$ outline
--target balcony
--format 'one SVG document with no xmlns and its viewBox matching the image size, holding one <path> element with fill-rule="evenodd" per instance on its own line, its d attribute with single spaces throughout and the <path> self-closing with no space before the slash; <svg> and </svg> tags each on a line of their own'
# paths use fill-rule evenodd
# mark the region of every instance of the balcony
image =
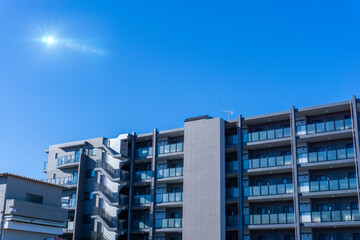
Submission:
<svg viewBox="0 0 360 240">
<path fill-rule="evenodd" d="M 298 154 L 298 161 L 300 164 L 305 163 L 315 163 L 319 162 L 330 161 L 348 159 L 353 159 L 354 157 L 354 148 L 348 148 L 344 149 L 331 150 L 315 152 L 304 153 Z"/>
<path fill-rule="evenodd" d="M 71 198 L 69 202 L 70 203 L 62 203 L 61 206 L 62 208 L 70 210 L 68 209 L 75 209 L 76 205 L 76 199 L 72 198 Z"/>
<path fill-rule="evenodd" d="M 67 223 L 67 227 L 63 229 L 63 232 L 66 233 L 70 233 L 74 231 L 74 221 L 68 221 Z"/>
<path fill-rule="evenodd" d="M 243 139 L 244 143 L 257 142 L 261 141 L 279 139 L 289 137 L 291 136 L 290 128 L 288 127 L 284 128 L 276 129 L 271 130 L 261 131 L 256 132 L 248 133 L 243 134 Z"/>
<path fill-rule="evenodd" d="M 106 186 L 102 184 L 96 183 L 94 185 L 94 192 L 101 195 L 109 204 L 109 205 L 118 206 L 127 206 L 129 202 L 129 200 L 128 196 L 120 194 L 117 192 L 113 192 Z"/>
<path fill-rule="evenodd" d="M 228 147 L 233 147 L 237 145 L 238 141 L 238 135 L 229 135 L 231 136 L 226 136 L 225 141 L 225 146 Z"/>
<path fill-rule="evenodd" d="M 143 181 L 150 180 L 152 176 L 152 171 L 150 170 L 146 171 L 141 171 L 135 172 L 135 181 Z"/>
<path fill-rule="evenodd" d="M 355 178 L 351 178 L 347 179 L 343 179 L 329 180 L 319 181 L 303 182 L 299 183 L 300 186 L 299 191 L 302 193 L 316 192 L 329 191 L 345 190 L 352 189 L 357 189 L 357 179 Z"/>
<path fill-rule="evenodd" d="M 287 156 L 268 157 L 264 158 L 260 158 L 254 159 L 244 160 L 244 168 L 245 170 L 254 169 L 264 168 L 275 167 L 290 165 L 292 165 L 292 159 L 291 155 L 285 155 Z"/>
<path fill-rule="evenodd" d="M 164 154 L 174 153 L 179 152 L 183 152 L 184 148 L 184 143 L 182 142 L 178 143 L 177 143 L 162 145 L 158 146 L 158 153 L 159 155 Z"/>
<path fill-rule="evenodd" d="M 133 220 L 132 223 L 132 229 L 138 230 L 142 230 L 149 229 L 150 225 L 150 222 L 147 218 L 146 220 Z"/>
<path fill-rule="evenodd" d="M 226 162 L 226 171 L 237 171 L 238 169 L 238 161 L 230 161 Z"/>
<path fill-rule="evenodd" d="M 61 157 L 57 159 L 57 164 L 58 168 L 72 167 L 76 166 L 79 162 L 79 154 L 72 154 L 74 155 L 69 155 Z"/>
<path fill-rule="evenodd" d="M 100 232 L 96 232 L 92 231 L 91 234 L 91 240 L 108 240 L 108 239 L 104 234 Z"/>
<path fill-rule="evenodd" d="M 305 125 L 301 126 L 297 126 L 297 135 L 306 135 L 320 133 L 336 131 L 348 129 L 352 129 L 352 123 L 351 119 L 345 119 L 343 120 L 331 121 L 327 122 L 310 124 Z"/>
<path fill-rule="evenodd" d="M 106 228 L 111 231 L 125 231 L 126 229 L 126 223 L 122 221 L 117 219 L 116 217 L 112 217 L 105 209 L 97 207 L 93 207 L 93 215 L 96 216 L 100 217 L 100 220 L 104 223 Z"/>
<path fill-rule="evenodd" d="M 143 148 L 137 148 L 136 151 L 136 157 L 141 157 L 141 158 L 143 157 L 152 156 L 152 147 L 145 147 Z"/>
<path fill-rule="evenodd" d="M 135 195 L 133 201 L 134 205 L 141 205 L 150 204 L 151 200 L 151 195 Z"/>
<path fill-rule="evenodd" d="M 257 214 L 245 216 L 245 224 L 252 225 L 261 225 L 280 224 L 294 224 L 294 213 L 274 213 L 272 214 Z"/>
<path fill-rule="evenodd" d="M 167 219 L 156 219 L 155 222 L 155 227 L 156 229 L 173 228 L 182 228 L 182 218 L 171 218 Z"/>
<path fill-rule="evenodd" d="M 70 177 L 65 177 L 49 179 L 44 179 L 40 181 L 43 181 L 49 183 L 60 185 L 71 187 L 75 187 L 77 184 L 78 180 L 77 176 L 68 176 Z"/>
<path fill-rule="evenodd" d="M 176 168 L 171 168 L 161 169 L 157 170 L 157 179 L 169 178 L 178 177 L 182 177 L 183 175 L 183 167 L 180 167 Z"/>
<path fill-rule="evenodd" d="M 181 202 L 183 199 L 183 194 L 182 192 L 178 192 L 176 193 L 170 193 L 156 194 L 156 203 L 164 203 Z"/>
<path fill-rule="evenodd" d="M 233 227 L 237 227 L 238 225 L 238 215 L 233 215 L 231 216 L 226 216 L 226 226 Z"/>
<path fill-rule="evenodd" d="M 47 171 L 48 163 L 46 160 L 43 165 L 43 172 L 46 172 Z"/>
<path fill-rule="evenodd" d="M 360 213 L 358 209 L 354 210 L 348 210 L 326 211 L 320 211 L 302 212 L 301 215 L 301 222 L 304 223 L 327 223 L 327 224 L 331 222 L 356 222 L 360 225 Z"/>
<path fill-rule="evenodd" d="M 238 196 L 238 189 L 237 187 L 235 188 L 230 188 L 226 189 L 226 198 L 230 199 L 233 198 L 238 198 L 239 194 Z"/>
<path fill-rule="evenodd" d="M 275 195 L 293 194 L 293 185 L 294 184 L 290 183 L 288 184 L 284 184 L 268 185 L 256 186 L 244 187 L 244 196 L 247 197 L 256 197 L 269 196 L 270 198 Z"/>
<path fill-rule="evenodd" d="M 106 175 L 113 181 L 118 181 L 127 182 L 129 179 L 129 172 L 118 169 L 114 169 L 109 163 L 99 160 L 101 161 L 97 161 L 96 164 L 95 170 L 96 170 L 100 171 Z"/>
</svg>

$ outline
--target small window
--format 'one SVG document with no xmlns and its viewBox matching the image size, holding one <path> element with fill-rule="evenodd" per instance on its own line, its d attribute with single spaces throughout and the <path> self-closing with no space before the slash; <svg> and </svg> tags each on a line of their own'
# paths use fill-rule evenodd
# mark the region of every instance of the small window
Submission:
<svg viewBox="0 0 360 240">
<path fill-rule="evenodd" d="M 84 196 L 84 200 L 93 200 L 93 193 L 91 192 L 85 192 Z"/>
<path fill-rule="evenodd" d="M 26 193 L 26 201 L 34 203 L 41 204 L 43 203 L 43 196 L 38 195 L 29 193 Z"/>
<path fill-rule="evenodd" d="M 90 149 L 88 149 L 88 155 L 91 156 L 95 156 L 96 154 L 96 149 L 92 148 Z"/>
<path fill-rule="evenodd" d="M 95 177 L 95 170 L 93 169 L 89 169 L 91 170 L 87 170 L 86 173 L 86 178 L 91 178 Z"/>
<path fill-rule="evenodd" d="M 58 153 L 55 153 L 55 159 L 59 158 L 58 157 Z"/>
<path fill-rule="evenodd" d="M 85 224 L 91 224 L 91 215 L 83 215 L 83 219 L 82 223 Z"/>
</svg>

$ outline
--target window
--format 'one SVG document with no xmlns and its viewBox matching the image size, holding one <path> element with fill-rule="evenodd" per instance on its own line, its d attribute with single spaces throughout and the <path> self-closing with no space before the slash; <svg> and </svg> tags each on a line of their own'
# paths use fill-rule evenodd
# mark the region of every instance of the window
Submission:
<svg viewBox="0 0 360 240">
<path fill-rule="evenodd" d="M 90 149 L 88 149 L 88 155 L 91 156 L 95 156 L 96 154 L 96 149 L 92 148 Z"/>
<path fill-rule="evenodd" d="M 86 178 L 91 178 L 95 177 L 95 170 L 93 169 L 89 169 L 91 170 L 87 170 L 86 173 Z"/>
<path fill-rule="evenodd" d="M 91 215 L 83 215 L 83 218 L 82 223 L 85 224 L 91 224 Z"/>
<path fill-rule="evenodd" d="M 91 192 L 85 192 L 84 196 L 84 200 L 93 200 L 93 193 Z"/>
<path fill-rule="evenodd" d="M 58 157 L 58 153 L 55 153 L 55 159 L 59 158 Z"/>
<path fill-rule="evenodd" d="M 29 193 L 26 193 L 26 201 L 34 203 L 41 204 L 43 203 L 43 196 L 33 194 Z"/>
</svg>

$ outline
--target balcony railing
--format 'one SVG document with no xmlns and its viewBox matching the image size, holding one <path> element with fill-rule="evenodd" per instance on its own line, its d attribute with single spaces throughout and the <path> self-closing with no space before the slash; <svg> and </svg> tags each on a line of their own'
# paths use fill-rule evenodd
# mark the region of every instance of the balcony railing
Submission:
<svg viewBox="0 0 360 240">
<path fill-rule="evenodd" d="M 135 180 L 138 181 L 142 181 L 151 179 L 152 175 L 152 171 L 148 170 L 150 171 L 141 171 L 135 172 Z"/>
<path fill-rule="evenodd" d="M 181 228 L 182 226 L 182 218 L 171 218 L 169 219 L 156 219 L 155 222 L 155 228 L 159 229 L 164 228 Z"/>
<path fill-rule="evenodd" d="M 135 229 L 148 229 L 150 225 L 150 221 L 148 219 L 146 220 L 133 220 L 132 223 L 132 228 Z"/>
<path fill-rule="evenodd" d="M 237 171 L 238 169 L 238 161 L 230 161 L 226 162 L 226 171 Z"/>
<path fill-rule="evenodd" d="M 345 120 L 340 120 L 324 122 L 320 123 L 309 124 L 300 126 L 297 126 L 297 134 L 300 135 L 312 134 L 319 133 L 335 131 L 339 130 L 350 129 L 352 128 L 352 123 L 351 119 L 343 119 Z"/>
<path fill-rule="evenodd" d="M 110 164 L 104 161 L 99 160 L 99 161 L 96 162 L 96 168 L 101 168 L 105 170 L 112 178 L 120 178 L 121 181 L 125 181 L 129 180 L 129 172 L 118 169 L 114 169 Z"/>
<path fill-rule="evenodd" d="M 354 148 L 347 148 L 345 149 L 330 150 L 324 151 L 314 152 L 304 153 L 298 154 L 298 162 L 301 163 L 311 163 L 316 162 L 329 161 L 345 159 L 350 159 L 354 158 Z"/>
<path fill-rule="evenodd" d="M 245 218 L 245 224 L 254 225 L 276 224 L 293 224 L 295 219 L 294 218 L 294 213 L 274 213 L 272 214 L 262 214 L 246 215 Z"/>
<path fill-rule="evenodd" d="M 158 146 L 158 154 L 165 154 L 169 153 L 182 152 L 184 150 L 184 146 L 183 142 L 179 142 L 181 143 L 177 143 L 162 145 Z"/>
<path fill-rule="evenodd" d="M 156 202 L 159 203 L 176 202 L 180 202 L 184 199 L 182 198 L 183 194 L 182 192 L 178 192 L 176 193 L 170 193 L 156 194 Z"/>
<path fill-rule="evenodd" d="M 237 198 L 239 196 L 238 193 L 238 189 L 237 187 L 235 188 L 227 188 L 226 191 L 226 198 Z"/>
<path fill-rule="evenodd" d="M 61 157 L 57 159 L 57 166 L 61 166 L 66 164 L 77 163 L 79 162 L 79 155 L 77 154 L 72 154 L 74 155 L 69 155 Z"/>
<path fill-rule="evenodd" d="M 67 177 L 58 178 L 48 179 L 43 179 L 42 181 L 49 183 L 60 185 L 75 185 L 77 184 L 77 180 L 78 180 L 77 176 L 71 176 Z"/>
<path fill-rule="evenodd" d="M 292 194 L 293 192 L 293 184 L 291 183 L 287 184 L 268 185 L 256 186 L 244 187 L 244 196 L 248 197 L 251 196 L 258 196 L 273 195 L 288 194 Z"/>
<path fill-rule="evenodd" d="M 47 170 L 48 164 L 47 160 L 45 163 L 44 161 L 43 170 Z"/>
<path fill-rule="evenodd" d="M 74 221 L 68 221 L 67 224 L 67 226 L 64 230 L 64 232 L 70 232 L 74 231 Z"/>
<path fill-rule="evenodd" d="M 99 232 L 91 232 L 91 240 L 108 240 L 108 239 L 103 233 Z"/>
<path fill-rule="evenodd" d="M 142 148 L 137 148 L 136 151 L 136 157 L 142 157 L 151 156 L 152 154 L 152 147 L 146 147 Z"/>
<path fill-rule="evenodd" d="M 271 157 L 252 159 L 248 160 L 244 160 L 244 169 L 255 169 L 260 168 L 275 167 L 280 166 L 291 165 L 292 163 L 292 159 L 291 155 L 288 155 L 284 156 Z"/>
<path fill-rule="evenodd" d="M 61 206 L 62 208 L 67 209 L 75 208 L 76 204 L 76 199 L 72 198 L 71 198 L 69 202 L 70 203 L 62 203 Z"/>
<path fill-rule="evenodd" d="M 157 170 L 157 177 L 158 179 L 174 177 L 178 177 L 183 176 L 183 167 L 179 167 L 175 168 L 171 168 L 161 169 Z"/>
<path fill-rule="evenodd" d="M 226 216 L 226 226 L 238 226 L 238 215 L 233 215 L 231 216 Z"/>
<path fill-rule="evenodd" d="M 122 221 L 118 220 L 117 217 L 112 217 L 105 209 L 97 207 L 93 207 L 93 215 L 96 215 L 100 217 L 108 226 L 110 228 L 124 229 L 126 228 L 126 224 Z"/>
<path fill-rule="evenodd" d="M 128 196 L 120 194 L 117 192 L 113 192 L 106 186 L 102 184 L 96 183 L 94 185 L 94 191 L 99 191 L 112 203 L 116 203 L 125 205 L 129 203 L 129 200 Z"/>
<path fill-rule="evenodd" d="M 145 204 L 150 204 L 151 200 L 151 195 L 135 195 L 134 198 L 134 205 Z"/>
<path fill-rule="evenodd" d="M 338 222 L 345 222 L 360 221 L 360 214 L 358 209 L 354 210 L 350 210 L 320 211 L 302 212 L 301 215 L 301 222 L 303 223 L 307 223 Z"/>
<path fill-rule="evenodd" d="M 254 132 L 248 133 L 243 134 L 243 139 L 244 143 L 250 142 L 254 142 L 267 140 L 278 139 L 288 137 L 292 136 L 291 135 L 290 128 L 288 127 L 284 128 L 276 129 L 271 130 Z"/>
<path fill-rule="evenodd" d="M 238 135 L 228 135 L 230 136 L 226 136 L 225 141 L 225 145 L 228 146 L 232 146 L 237 144 L 238 142 Z"/>
<path fill-rule="evenodd" d="M 330 191 L 342 190 L 351 189 L 356 189 L 357 187 L 357 179 L 355 178 L 348 178 L 350 179 L 345 179 L 327 180 L 319 181 L 303 182 L 299 183 L 300 187 L 300 192 L 309 192 Z"/>
</svg>

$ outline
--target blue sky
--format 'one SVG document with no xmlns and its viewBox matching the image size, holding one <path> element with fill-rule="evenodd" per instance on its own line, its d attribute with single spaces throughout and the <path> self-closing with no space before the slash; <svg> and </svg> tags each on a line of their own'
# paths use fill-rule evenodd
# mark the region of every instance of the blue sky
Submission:
<svg viewBox="0 0 360 240">
<path fill-rule="evenodd" d="M 164 129 L 182 127 L 184 118 L 207 114 L 217 117 L 228 117 L 221 109 L 232 110 L 247 116 L 290 109 L 291 105 L 302 107 L 350 99 L 353 94 L 360 95 L 360 1 L 169 1 L 98 1 L 34 0 L 30 1 L 2 0 L 0 4 L 0 110 L 0 172 L 8 171 L 36 178 L 45 178 L 41 168 L 48 156 L 43 152 L 49 145 L 101 136 L 114 137 L 121 133 L 136 131 L 138 133 L 150 132 L 153 128 Z M 47 32 L 56 36 L 57 43 L 48 47 L 41 39 Z"/>
</svg>

